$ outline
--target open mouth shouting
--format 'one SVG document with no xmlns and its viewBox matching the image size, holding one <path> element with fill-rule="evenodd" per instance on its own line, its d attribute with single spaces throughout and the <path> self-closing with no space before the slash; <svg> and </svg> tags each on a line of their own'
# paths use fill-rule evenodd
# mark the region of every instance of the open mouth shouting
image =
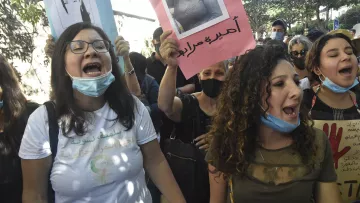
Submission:
<svg viewBox="0 0 360 203">
<path fill-rule="evenodd" d="M 353 69 L 352 65 L 347 65 L 349 66 L 346 66 L 342 68 L 339 68 L 341 69 L 337 72 L 342 76 L 349 77 L 352 75 L 352 71 Z"/>
<path fill-rule="evenodd" d="M 298 104 L 294 104 L 283 108 L 283 111 L 286 115 L 287 119 L 284 120 L 294 121 L 298 121 L 297 120 L 299 113 L 300 105 Z"/>
<path fill-rule="evenodd" d="M 90 62 L 92 63 L 88 63 L 82 68 L 84 69 L 82 69 L 85 74 L 90 77 L 96 77 L 102 75 L 102 70 L 101 66 L 102 67 L 101 63 L 97 62 Z"/>
</svg>

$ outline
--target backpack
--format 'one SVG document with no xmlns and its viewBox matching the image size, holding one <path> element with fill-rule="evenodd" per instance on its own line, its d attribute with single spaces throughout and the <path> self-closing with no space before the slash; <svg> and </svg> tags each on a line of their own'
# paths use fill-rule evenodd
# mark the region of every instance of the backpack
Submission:
<svg viewBox="0 0 360 203">
<path fill-rule="evenodd" d="M 185 198 L 188 203 L 204 203 L 209 202 L 210 194 L 208 170 L 208 165 L 205 159 L 204 152 L 196 147 L 194 142 L 188 143 L 183 142 L 176 133 L 176 128 L 174 128 L 170 137 L 165 140 L 163 152 L 166 158 L 170 168 Z M 191 95 L 191 101 L 195 104 L 195 108 L 191 117 L 193 129 L 191 133 L 191 140 L 193 140 L 205 130 L 201 123 L 201 119 L 205 119 L 201 115 L 198 106 L 199 104 L 197 98 L 193 95 Z"/>
<path fill-rule="evenodd" d="M 50 147 L 52 154 L 52 161 L 48 176 L 48 203 L 55 203 L 55 193 L 52 187 L 51 181 L 50 178 L 52 168 L 55 158 L 57 151 L 58 140 L 59 128 L 56 117 L 55 102 L 51 101 L 48 101 L 44 103 L 44 104 L 47 110 L 48 115 L 49 133 L 49 137 Z"/>
</svg>

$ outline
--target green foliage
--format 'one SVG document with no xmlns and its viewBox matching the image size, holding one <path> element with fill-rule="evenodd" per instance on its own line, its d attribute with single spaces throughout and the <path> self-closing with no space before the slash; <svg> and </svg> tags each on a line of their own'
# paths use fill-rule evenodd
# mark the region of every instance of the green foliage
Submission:
<svg viewBox="0 0 360 203">
<path fill-rule="evenodd" d="M 268 12 L 272 1 L 270 0 L 244 0 L 243 3 L 244 3 L 244 7 L 247 13 L 249 20 L 249 22 L 254 32 L 262 32 L 266 31 L 266 24 L 268 24 L 270 19 L 270 16 Z"/>
<path fill-rule="evenodd" d="M 150 38 L 148 38 L 144 40 L 145 47 L 141 50 L 141 54 L 146 57 L 150 57 L 153 52 L 154 52 L 154 48 L 152 43 L 152 39 Z"/>
<path fill-rule="evenodd" d="M 310 29 L 316 28 L 325 31 L 330 27 L 329 13 L 331 9 L 337 9 L 343 6 L 355 5 L 359 3 L 359 0 L 243 0 L 245 9 L 247 12 L 251 26 L 254 32 L 258 32 L 269 26 L 276 19 L 282 19 L 288 23 L 288 33 L 296 33 L 303 32 L 304 28 L 303 27 Z M 320 15 L 321 11 L 327 13 L 325 19 L 321 19 Z M 291 29 L 291 25 L 297 22 L 303 24 Z M 356 16 L 355 11 L 352 16 Z M 312 20 L 315 15 L 316 20 Z M 359 9 L 357 14 L 360 15 Z M 350 19 L 349 15 L 346 19 Z M 359 18 L 354 17 L 355 20 Z M 293 32 L 292 29 L 296 29 Z"/>
<path fill-rule="evenodd" d="M 342 15 L 339 17 L 340 27 L 344 29 L 352 29 L 355 24 L 360 23 L 360 5 L 356 5 L 358 6 L 355 6 L 350 9 Z"/>
<path fill-rule="evenodd" d="M 42 88 L 42 83 L 37 73 L 39 70 L 31 65 L 34 58 L 41 58 L 38 56 L 33 56 L 34 46 L 33 40 L 38 35 L 36 26 L 42 25 L 44 27 L 48 25 L 48 22 L 46 17 L 44 8 L 37 4 L 38 0 L 0 0 L 0 52 L 7 60 L 12 61 L 19 59 L 30 64 L 29 70 L 24 73 L 20 73 L 17 69 L 18 68 L 13 66 L 23 88 L 24 93 L 29 96 L 45 92 Z M 38 89 L 27 81 L 31 78 L 36 78 L 39 82 L 41 86 Z"/>
<path fill-rule="evenodd" d="M 43 11 L 43 9 L 39 6 L 37 4 L 26 2 L 28 1 L 22 0 L 11 0 L 11 6 L 16 12 L 16 13 L 20 18 L 23 22 L 27 22 L 31 23 L 32 26 L 34 26 L 40 21 Z"/>
<path fill-rule="evenodd" d="M 291 31 L 293 31 L 288 33 L 291 35 L 303 35 L 304 33 L 304 28 L 303 24 L 298 24 L 294 27 L 293 27 Z"/>
<path fill-rule="evenodd" d="M 308 14 L 306 8 L 303 3 L 303 1 L 299 0 L 281 0 L 283 1 L 278 0 L 278 1 L 273 2 L 274 12 L 273 11 L 274 15 L 271 18 L 272 22 L 273 21 L 277 19 L 282 19 L 287 23 L 289 30 L 289 32 L 293 32 L 291 30 L 291 25 L 297 22 L 302 22 L 303 18 L 307 15 L 311 15 L 309 12 Z"/>
<path fill-rule="evenodd" d="M 46 18 L 42 8 L 36 4 L 28 2 L 24 0 L 0 0 L 0 53 L 5 56 L 8 60 L 12 60 L 16 58 L 25 61 L 30 62 L 32 59 L 32 53 L 34 49 L 33 38 L 36 33 L 36 29 L 35 25 L 42 19 Z"/>
</svg>

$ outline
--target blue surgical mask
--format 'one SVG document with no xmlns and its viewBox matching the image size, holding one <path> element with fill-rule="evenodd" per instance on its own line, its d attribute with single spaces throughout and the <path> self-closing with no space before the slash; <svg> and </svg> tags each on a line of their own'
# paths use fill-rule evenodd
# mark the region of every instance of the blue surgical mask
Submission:
<svg viewBox="0 0 360 203">
<path fill-rule="evenodd" d="M 103 75 L 97 77 L 91 78 L 86 78 L 74 77 L 70 76 L 72 79 L 72 87 L 80 92 L 85 95 L 92 97 L 98 97 L 104 94 L 107 89 L 110 85 L 112 83 L 116 80 L 115 79 L 114 75 L 111 73 L 111 69 L 109 72 Z"/>
<path fill-rule="evenodd" d="M 261 122 L 266 126 L 276 131 L 283 133 L 289 133 L 296 129 L 300 124 L 300 119 L 298 115 L 298 123 L 296 124 L 292 124 L 278 118 L 268 113 L 266 118 L 262 116 L 261 117 Z"/>
<path fill-rule="evenodd" d="M 284 39 L 284 33 L 282 32 L 272 32 L 270 38 L 274 40 L 278 40 L 283 41 Z"/>
<path fill-rule="evenodd" d="M 359 84 L 358 80 L 356 79 L 355 79 L 353 84 L 350 86 L 346 88 L 340 86 L 331 81 L 329 78 L 325 77 L 325 79 L 326 80 L 322 81 L 322 85 L 326 87 L 332 91 L 332 92 L 337 93 L 344 93 L 348 91 L 354 87 L 355 86 Z"/>
<path fill-rule="evenodd" d="M 3 100 L 1 100 L 0 103 L 0 109 L 3 108 Z"/>
</svg>

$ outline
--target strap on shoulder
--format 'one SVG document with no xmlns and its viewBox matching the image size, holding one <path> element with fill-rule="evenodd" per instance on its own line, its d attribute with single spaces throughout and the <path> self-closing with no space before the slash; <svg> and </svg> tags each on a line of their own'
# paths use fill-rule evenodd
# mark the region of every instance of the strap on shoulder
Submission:
<svg viewBox="0 0 360 203">
<path fill-rule="evenodd" d="M 49 131 L 49 138 L 52 155 L 53 161 L 55 157 L 57 152 L 58 136 L 59 132 L 59 128 L 56 117 L 55 103 L 52 101 L 48 101 L 43 104 L 46 106 L 46 107 L 48 115 Z"/>
<path fill-rule="evenodd" d="M 198 99 L 192 94 L 191 93 L 191 97 L 193 101 L 195 108 L 195 116 L 191 117 L 193 118 L 193 130 L 194 128 L 192 135 L 192 140 L 194 141 L 198 135 L 199 137 L 200 135 L 201 124 L 200 113 L 199 108 L 200 108 Z"/>
<path fill-rule="evenodd" d="M 58 136 L 59 132 L 59 128 L 56 117 L 55 103 L 52 101 L 48 101 L 44 103 L 44 104 L 47 110 L 48 116 L 49 132 L 49 136 L 50 146 L 52 153 L 52 161 L 48 177 L 48 203 L 55 203 L 55 193 L 52 187 L 51 181 L 50 178 L 52 168 L 55 157 L 57 153 Z"/>
</svg>

